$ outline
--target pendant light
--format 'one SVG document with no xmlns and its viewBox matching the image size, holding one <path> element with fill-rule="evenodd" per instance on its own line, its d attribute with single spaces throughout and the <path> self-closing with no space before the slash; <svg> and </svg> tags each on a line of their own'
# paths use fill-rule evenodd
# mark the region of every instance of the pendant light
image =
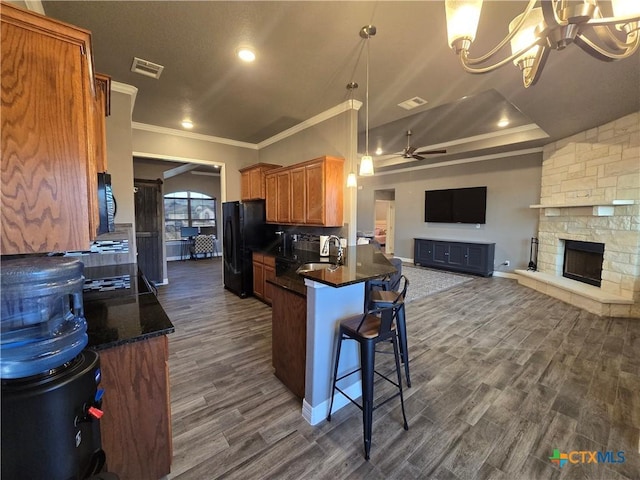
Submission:
<svg viewBox="0 0 640 480">
<path fill-rule="evenodd" d="M 371 25 L 366 25 L 360 31 L 360 35 L 362 38 L 367 40 L 367 51 L 366 74 L 366 84 L 365 103 L 366 107 L 365 116 L 366 121 L 365 128 L 365 155 L 361 157 L 361 160 L 359 174 L 362 176 L 372 176 L 374 173 L 373 159 L 369 154 L 369 81 L 370 55 L 370 50 L 369 45 L 370 41 L 370 37 L 376 35 L 376 27 Z"/>
<path fill-rule="evenodd" d="M 347 178 L 347 188 L 353 188 L 357 187 L 357 179 L 353 169 L 353 155 L 352 148 L 353 126 L 353 99 L 354 91 L 359 85 L 355 82 L 350 82 L 346 88 L 350 91 L 349 108 L 349 129 L 348 133 L 349 139 L 349 149 L 348 153 L 350 162 L 350 172 Z"/>
</svg>

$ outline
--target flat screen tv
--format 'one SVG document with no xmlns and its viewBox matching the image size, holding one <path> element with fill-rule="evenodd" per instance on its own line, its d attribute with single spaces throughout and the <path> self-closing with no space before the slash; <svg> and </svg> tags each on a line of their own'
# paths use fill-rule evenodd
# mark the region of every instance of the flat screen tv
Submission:
<svg viewBox="0 0 640 480">
<path fill-rule="evenodd" d="M 486 224 L 486 204 L 487 186 L 478 187 L 436 190 L 431 190 L 425 191 L 425 222 L 448 223 L 461 223 L 482 224 Z"/>
</svg>

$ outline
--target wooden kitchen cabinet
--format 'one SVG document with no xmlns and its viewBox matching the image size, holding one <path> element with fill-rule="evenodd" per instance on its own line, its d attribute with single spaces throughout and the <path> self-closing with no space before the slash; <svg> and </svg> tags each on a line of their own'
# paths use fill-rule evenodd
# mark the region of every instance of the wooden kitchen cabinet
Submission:
<svg viewBox="0 0 640 480">
<path fill-rule="evenodd" d="M 96 137 L 96 93 L 90 32 L 2 2 L 0 15 L 1 25 L 2 97 L 0 114 L 1 120 L 1 254 L 37 253 L 72 250 L 86 250 L 96 235 L 98 214 L 97 183 L 97 169 L 98 141 Z"/>
<path fill-rule="evenodd" d="M 103 405 L 104 414 L 101 420 L 102 447 L 106 454 L 109 471 L 116 473 L 121 480 L 156 480 L 169 474 L 172 457 L 172 440 L 169 391 L 168 358 L 168 343 L 166 335 L 162 335 L 105 349 L 99 351 L 102 379 L 101 386 L 104 390 Z"/>
<path fill-rule="evenodd" d="M 275 376 L 299 398 L 305 398 L 306 342 L 307 338 L 306 317 L 306 297 L 277 286 L 273 286 L 272 319 L 272 360 Z"/>
<path fill-rule="evenodd" d="M 266 215 L 267 223 L 289 224 L 323 226 L 343 226 L 344 166 L 344 159 L 335 157 L 325 156 L 283 168 L 268 173 L 266 177 Z"/>
<path fill-rule="evenodd" d="M 263 163 L 259 163 L 239 170 L 241 173 L 241 200 L 243 201 L 261 199 L 266 199 L 266 188 L 265 179 L 266 173 L 270 170 L 281 167 L 280 165 L 276 165 Z"/>
<path fill-rule="evenodd" d="M 253 268 L 253 292 L 255 297 L 270 305 L 272 302 L 272 285 L 267 281 L 274 278 L 275 278 L 275 256 L 256 252 L 252 252 Z"/>
</svg>

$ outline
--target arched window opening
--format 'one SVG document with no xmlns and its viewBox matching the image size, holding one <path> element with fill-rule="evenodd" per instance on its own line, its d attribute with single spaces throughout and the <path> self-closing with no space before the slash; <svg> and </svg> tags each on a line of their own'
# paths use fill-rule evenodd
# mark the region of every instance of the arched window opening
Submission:
<svg viewBox="0 0 640 480">
<path fill-rule="evenodd" d="M 198 192 L 184 191 L 165 194 L 164 199 L 165 223 L 165 241 L 181 240 L 181 227 L 199 227 L 201 231 L 212 232 L 216 232 L 216 199 L 204 194 Z"/>
</svg>

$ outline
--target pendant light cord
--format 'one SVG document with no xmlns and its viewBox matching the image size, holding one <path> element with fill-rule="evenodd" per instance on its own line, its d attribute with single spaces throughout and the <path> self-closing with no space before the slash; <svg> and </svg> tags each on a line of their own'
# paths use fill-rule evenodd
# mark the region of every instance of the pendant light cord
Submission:
<svg viewBox="0 0 640 480">
<path fill-rule="evenodd" d="M 365 143 L 365 155 L 369 156 L 369 149 L 368 151 L 369 141 L 369 75 L 370 53 L 370 35 L 367 35 L 367 54 L 366 77 L 366 93 L 365 97 L 366 103 L 366 119 L 365 132 L 366 136 Z"/>
</svg>

